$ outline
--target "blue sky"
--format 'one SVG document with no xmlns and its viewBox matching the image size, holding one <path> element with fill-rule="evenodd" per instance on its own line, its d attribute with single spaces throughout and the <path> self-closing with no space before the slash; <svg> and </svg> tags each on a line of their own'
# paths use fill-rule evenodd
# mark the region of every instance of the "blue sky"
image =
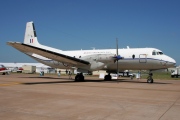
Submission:
<svg viewBox="0 0 180 120">
<path fill-rule="evenodd" d="M 40 43 L 49 46 L 64 50 L 89 49 L 93 47 L 97 49 L 111 48 L 115 48 L 116 38 L 119 40 L 119 48 L 125 48 L 129 46 L 133 48 L 148 47 L 153 47 L 159 49 L 176 60 L 178 65 L 180 65 L 180 57 L 179 53 L 180 39 L 180 0 L 47 0 L 43 1 L 39 0 L 5 0 L 0 2 L 0 55 L 1 57 L 0 62 L 37 62 L 24 54 L 5 44 L 8 41 L 14 41 L 23 42 L 26 22 L 33 21 L 37 32 L 38 39 Z"/>
</svg>

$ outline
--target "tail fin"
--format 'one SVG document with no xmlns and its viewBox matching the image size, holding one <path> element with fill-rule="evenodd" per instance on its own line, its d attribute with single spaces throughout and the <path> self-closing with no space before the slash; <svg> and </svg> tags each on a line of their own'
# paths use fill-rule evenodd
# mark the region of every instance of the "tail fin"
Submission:
<svg viewBox="0 0 180 120">
<path fill-rule="evenodd" d="M 32 22 L 27 22 L 26 27 L 26 29 L 24 39 L 24 43 L 27 44 L 34 46 L 39 46 L 40 45 L 38 41 L 37 36 L 35 29 L 34 23 Z"/>
</svg>

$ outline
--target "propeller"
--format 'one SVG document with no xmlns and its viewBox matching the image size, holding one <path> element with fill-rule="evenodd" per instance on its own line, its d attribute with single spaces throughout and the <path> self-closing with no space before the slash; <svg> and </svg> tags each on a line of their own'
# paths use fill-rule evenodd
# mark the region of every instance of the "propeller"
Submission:
<svg viewBox="0 0 180 120">
<path fill-rule="evenodd" d="M 123 57 L 121 57 L 118 53 L 118 39 L 116 37 L 116 55 L 112 58 L 114 58 L 114 63 L 117 61 L 121 59 L 123 59 Z M 117 63 L 118 63 L 119 62 L 117 62 Z"/>
<path fill-rule="evenodd" d="M 114 63 L 116 62 L 117 64 L 117 79 L 118 77 L 119 70 L 118 65 L 118 60 L 122 59 L 124 58 L 120 56 L 118 52 L 118 39 L 116 37 L 116 55 L 112 58 L 115 58 Z"/>
<path fill-rule="evenodd" d="M 116 55 L 112 58 L 114 58 L 114 64 L 116 61 L 117 66 L 116 70 L 117 68 L 117 79 L 118 77 L 119 70 L 118 65 L 118 60 L 123 59 L 125 58 L 121 56 L 120 56 L 118 52 L 118 39 L 116 37 Z"/>
</svg>

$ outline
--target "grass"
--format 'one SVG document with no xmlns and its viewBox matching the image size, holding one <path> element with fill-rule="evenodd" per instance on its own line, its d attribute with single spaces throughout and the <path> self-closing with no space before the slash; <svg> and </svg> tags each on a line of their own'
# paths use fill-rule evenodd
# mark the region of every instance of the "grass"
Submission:
<svg viewBox="0 0 180 120">
<path fill-rule="evenodd" d="M 168 80 L 180 80 L 180 78 L 171 78 L 171 73 L 167 72 L 154 72 L 153 75 L 153 79 L 157 79 Z M 142 74 L 141 78 L 146 79 L 148 76 L 148 74 Z"/>
</svg>

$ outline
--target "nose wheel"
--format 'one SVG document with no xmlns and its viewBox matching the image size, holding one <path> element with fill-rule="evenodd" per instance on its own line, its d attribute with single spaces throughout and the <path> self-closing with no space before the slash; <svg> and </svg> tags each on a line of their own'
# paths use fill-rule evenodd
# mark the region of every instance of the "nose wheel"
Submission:
<svg viewBox="0 0 180 120">
<path fill-rule="evenodd" d="M 153 75 L 150 71 L 148 78 L 147 79 L 147 83 L 153 83 L 154 81 L 152 77 Z"/>
</svg>

